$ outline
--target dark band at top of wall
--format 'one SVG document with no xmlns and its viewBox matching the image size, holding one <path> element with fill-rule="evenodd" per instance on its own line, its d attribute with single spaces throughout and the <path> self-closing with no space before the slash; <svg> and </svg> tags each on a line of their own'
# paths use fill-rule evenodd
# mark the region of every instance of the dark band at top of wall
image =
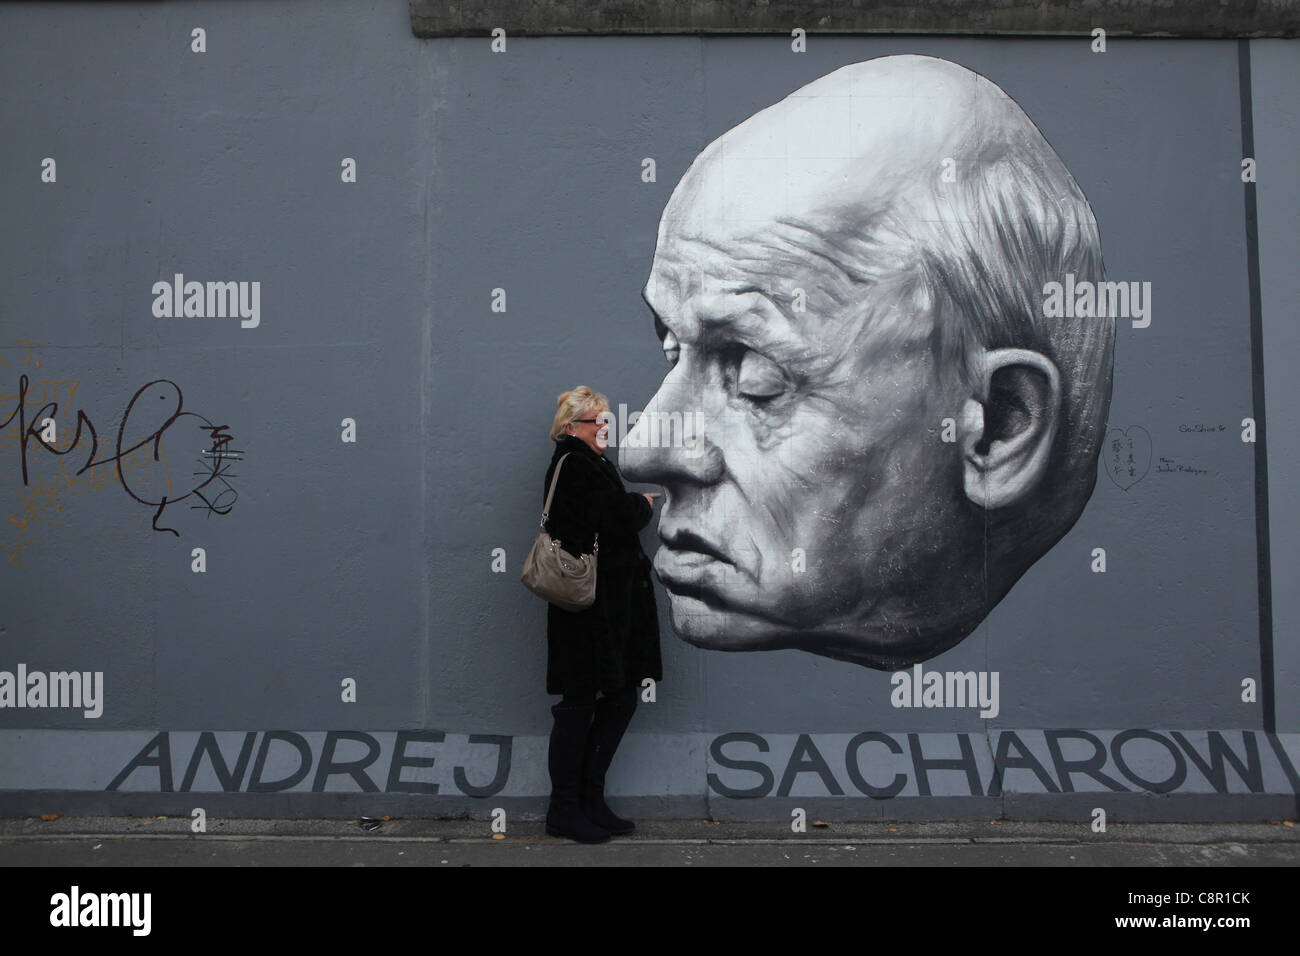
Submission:
<svg viewBox="0 0 1300 956">
<path fill-rule="evenodd" d="M 814 34 L 910 33 L 984 35 L 1088 35 L 1099 26 L 1110 36 L 1151 36 L 1212 38 L 1295 37 L 1300 31 L 1300 0 L 1261 0 L 1224 6 L 1220 0 L 1095 0 L 1046 0 L 1042 3 L 1005 5 L 994 0 L 923 0 L 918 5 L 889 0 L 775 0 L 759 6 L 747 0 L 603 0 L 601 4 L 559 0 L 465 0 L 453 5 L 439 0 L 410 0 L 411 31 L 418 37 L 487 36 L 497 27 L 512 35 L 619 34 L 788 34 L 796 26 Z"/>
</svg>

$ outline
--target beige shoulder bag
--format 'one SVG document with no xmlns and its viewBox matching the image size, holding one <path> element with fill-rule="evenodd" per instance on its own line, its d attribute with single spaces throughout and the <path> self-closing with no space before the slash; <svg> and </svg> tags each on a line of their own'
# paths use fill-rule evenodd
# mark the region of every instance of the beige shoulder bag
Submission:
<svg viewBox="0 0 1300 956">
<path fill-rule="evenodd" d="M 594 604 L 597 572 L 598 532 L 593 543 L 593 552 L 589 555 L 574 556 L 562 548 L 561 542 L 548 534 L 545 527 L 561 468 L 568 453 L 557 462 L 540 521 L 541 528 L 523 565 L 522 582 L 532 592 L 567 611 L 579 611 Z"/>
</svg>

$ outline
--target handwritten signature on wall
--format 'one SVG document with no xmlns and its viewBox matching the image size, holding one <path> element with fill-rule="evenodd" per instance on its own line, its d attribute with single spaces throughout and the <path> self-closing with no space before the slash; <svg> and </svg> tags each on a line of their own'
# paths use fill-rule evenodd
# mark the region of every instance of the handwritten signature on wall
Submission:
<svg viewBox="0 0 1300 956">
<path fill-rule="evenodd" d="M 239 476 L 229 471 L 232 463 L 242 460 L 243 452 L 231 447 L 230 426 L 214 424 L 204 416 L 184 409 L 181 388 L 169 379 L 156 379 L 139 388 L 128 402 L 112 446 L 113 455 L 100 454 L 101 438 L 92 420 L 82 408 L 77 411 L 74 433 L 70 427 L 57 427 L 51 444 L 46 421 L 58 415 L 60 385 L 65 388 L 69 405 L 81 381 L 42 380 L 40 397 L 25 371 L 19 377 L 17 393 L 0 393 L 0 410 L 13 399 L 15 406 L 0 423 L 0 454 L 15 448 L 20 463 L 22 510 L 6 519 L 20 529 L 16 542 L 0 541 L 11 563 L 21 567 L 20 555 L 31 544 L 30 533 L 36 523 L 58 528 L 51 513 L 63 511 L 63 501 L 71 495 L 99 491 L 116 483 L 134 500 L 152 509 L 153 530 L 180 535 L 176 529 L 159 524 L 167 508 L 190 499 L 190 508 L 222 515 L 229 514 L 238 494 L 227 479 Z M 177 479 L 167 458 L 164 434 L 173 450 L 192 441 L 203 446 L 188 480 Z M 32 471 L 44 453 L 58 460 L 58 474 L 48 480 Z M 67 456 L 80 448 L 87 458 L 75 472 L 69 472 Z M 27 357 L 19 365 L 40 365 L 29 348 Z M 32 347 L 44 343 L 18 340 Z"/>
</svg>

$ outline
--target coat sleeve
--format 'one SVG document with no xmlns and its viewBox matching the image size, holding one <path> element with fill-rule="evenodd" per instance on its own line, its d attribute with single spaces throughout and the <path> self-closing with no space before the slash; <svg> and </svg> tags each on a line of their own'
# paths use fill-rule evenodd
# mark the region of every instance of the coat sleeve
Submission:
<svg viewBox="0 0 1300 956">
<path fill-rule="evenodd" d="M 649 524 L 654 509 L 641 493 L 620 491 L 597 472 L 596 466 L 588 462 L 582 462 L 576 470 L 573 492 L 584 520 L 583 524 L 593 531 L 609 535 L 634 535 Z M 561 480 L 562 484 L 566 476 L 562 473 Z"/>
</svg>

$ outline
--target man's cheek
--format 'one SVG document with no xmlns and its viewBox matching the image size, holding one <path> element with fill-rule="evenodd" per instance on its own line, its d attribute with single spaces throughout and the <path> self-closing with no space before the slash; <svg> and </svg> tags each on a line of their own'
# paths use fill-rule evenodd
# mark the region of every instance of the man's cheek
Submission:
<svg viewBox="0 0 1300 956">
<path fill-rule="evenodd" d="M 852 455 L 866 449 L 879 434 L 881 425 L 890 415 L 889 396 L 873 396 L 868 393 L 869 385 L 859 382 L 853 388 L 831 394 L 815 394 L 804 401 L 791 420 L 791 433 L 815 437 L 817 446 L 826 454 L 832 452 Z"/>
<path fill-rule="evenodd" d="M 816 493 L 816 486 L 808 483 L 806 475 L 777 466 L 769 468 L 759 484 L 745 495 L 748 506 L 745 520 L 735 522 L 737 531 L 742 531 L 752 547 L 752 566 L 766 580 L 789 571 L 792 562 L 801 554 L 805 556 L 819 548 L 825 532 L 820 523 L 822 503 Z"/>
<path fill-rule="evenodd" d="M 737 442 L 765 455 L 787 455 L 787 447 L 798 442 L 805 432 L 803 406 L 799 402 L 779 398 L 767 403 L 758 403 L 742 397 L 729 401 L 722 423 L 724 433 L 738 440 L 743 434 L 743 440 Z"/>
</svg>

